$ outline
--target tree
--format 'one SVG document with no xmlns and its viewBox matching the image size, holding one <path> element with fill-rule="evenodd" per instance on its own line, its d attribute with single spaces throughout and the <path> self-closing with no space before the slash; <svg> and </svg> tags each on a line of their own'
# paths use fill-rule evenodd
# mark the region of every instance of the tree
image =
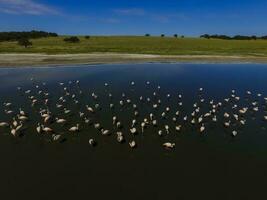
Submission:
<svg viewBox="0 0 267 200">
<path fill-rule="evenodd" d="M 165 34 L 161 34 L 161 37 L 165 37 Z"/>
<path fill-rule="evenodd" d="M 176 34 L 174 34 L 174 37 L 177 38 L 179 36 Z"/>
<path fill-rule="evenodd" d="M 200 38 L 210 39 L 210 35 L 206 34 L 202 35 L 201 34 Z"/>
<path fill-rule="evenodd" d="M 90 36 L 85 36 L 85 39 L 90 39 Z"/>
<path fill-rule="evenodd" d="M 145 34 L 146 37 L 150 37 L 150 34 Z"/>
<path fill-rule="evenodd" d="M 55 33 L 46 32 L 42 31 L 38 31 L 32 30 L 34 31 L 24 32 L 0 32 L 0 42 L 3 41 L 17 41 L 21 39 L 22 38 L 34 39 L 48 37 L 55 37 L 59 36 Z"/>
<path fill-rule="evenodd" d="M 183 36 L 182 34 L 181 38 L 185 38 L 184 34 Z"/>
<path fill-rule="evenodd" d="M 64 38 L 64 40 L 65 42 L 76 43 L 80 42 L 80 39 L 79 38 L 75 36 L 70 36 L 72 37 Z"/>
<path fill-rule="evenodd" d="M 32 42 L 31 42 L 26 38 L 22 38 L 18 40 L 18 45 L 23 46 L 26 48 L 29 46 L 32 46 Z"/>
<path fill-rule="evenodd" d="M 231 37 L 232 36 L 223 35 L 219 35 L 217 34 L 213 35 L 205 34 L 200 36 L 201 38 L 212 39 L 216 39 L 231 40 L 256 40 L 260 38 L 261 37 L 254 36 L 256 35 L 250 36 L 238 35 Z"/>
<path fill-rule="evenodd" d="M 254 35 L 252 36 L 251 37 L 252 40 L 257 40 L 257 36 Z"/>
</svg>

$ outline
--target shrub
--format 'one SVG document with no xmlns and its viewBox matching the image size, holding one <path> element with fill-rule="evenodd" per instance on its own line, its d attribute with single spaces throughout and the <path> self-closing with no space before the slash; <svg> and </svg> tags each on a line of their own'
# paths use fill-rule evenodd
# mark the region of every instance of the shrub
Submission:
<svg viewBox="0 0 267 200">
<path fill-rule="evenodd" d="M 72 37 L 64 38 L 64 40 L 65 42 L 76 43 L 80 42 L 80 39 L 79 38 L 75 36 L 70 36 Z"/>
</svg>

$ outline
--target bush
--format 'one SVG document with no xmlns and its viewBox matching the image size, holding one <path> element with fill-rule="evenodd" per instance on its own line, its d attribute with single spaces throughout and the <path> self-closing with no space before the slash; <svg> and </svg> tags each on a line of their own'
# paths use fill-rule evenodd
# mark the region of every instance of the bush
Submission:
<svg viewBox="0 0 267 200">
<path fill-rule="evenodd" d="M 165 37 L 165 34 L 161 34 L 161 37 Z"/>
<path fill-rule="evenodd" d="M 31 42 L 26 38 L 22 38 L 18 40 L 18 45 L 23 46 L 26 48 L 29 46 L 32 46 L 32 42 Z"/>
<path fill-rule="evenodd" d="M 145 34 L 146 37 L 150 37 L 150 34 Z"/>
<path fill-rule="evenodd" d="M 70 36 L 72 37 L 64 38 L 64 40 L 65 42 L 76 43 L 80 42 L 80 39 L 79 38 L 75 36 Z"/>
<path fill-rule="evenodd" d="M 85 36 L 85 39 L 90 39 L 90 36 Z"/>
<path fill-rule="evenodd" d="M 174 34 L 174 37 L 177 38 L 179 36 L 176 34 Z"/>
</svg>

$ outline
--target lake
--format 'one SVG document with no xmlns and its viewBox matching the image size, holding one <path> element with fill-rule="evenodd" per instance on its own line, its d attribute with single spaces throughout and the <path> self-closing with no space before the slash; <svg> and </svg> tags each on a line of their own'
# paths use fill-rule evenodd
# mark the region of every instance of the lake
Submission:
<svg viewBox="0 0 267 200">
<path fill-rule="evenodd" d="M 17 116 L 20 108 L 25 111 L 28 119 L 14 137 L 10 132 L 10 127 L 0 127 L 0 149 L 1 163 L 0 190 L 2 199 L 14 199 L 32 196 L 38 199 L 59 198 L 118 199 L 258 199 L 264 196 L 267 179 L 267 120 L 263 120 L 267 113 L 267 70 L 267 65 L 259 64 L 134 64 L 54 67 L 32 68 L 0 68 L 0 122 L 12 123 L 14 117 L 18 121 Z M 38 122 L 53 129 L 53 133 L 37 133 L 36 129 Z M 49 110 L 51 117 L 45 124 L 39 110 Z M 133 119 L 136 119 L 137 134 L 130 133 Z M 122 132 L 125 142 L 118 143 L 116 132 Z M 56 117 L 67 119 L 66 125 L 56 124 Z M 168 142 L 176 146 L 172 149 L 163 148 L 163 144 Z M 79 132 L 70 132 L 69 129 L 79 123 Z M 142 133 L 141 125 L 145 118 L 148 120 Z M 129 141 L 135 141 L 137 146 L 133 149 L 129 145 Z M 89 139 L 93 139 L 96 143 L 95 147 L 89 144 Z M 109 130 L 111 135 L 102 135 L 103 130 Z M 53 140 L 52 134 L 61 136 L 58 140 Z M 93 113 L 88 111 L 86 105 L 94 109 Z M 151 121 L 157 119 L 157 125 L 153 126 Z M 102 127 L 98 129 L 93 126 L 98 123 Z M 11 107 L 3 104 L 8 102 L 12 103 Z M 248 108 L 242 115 L 239 111 Z M 113 116 L 118 117 L 113 124 Z M 182 130 L 175 130 L 178 125 Z M 121 127 L 116 126 L 119 120 Z M 110 104 L 114 104 L 114 108 L 110 108 Z M 84 113 L 82 118 L 78 112 Z M 158 135 L 160 129 L 163 135 Z M 10 109 L 13 113 L 7 114 Z M 204 132 L 200 131 L 203 126 Z M 153 107 L 157 103 L 157 108 Z"/>
</svg>

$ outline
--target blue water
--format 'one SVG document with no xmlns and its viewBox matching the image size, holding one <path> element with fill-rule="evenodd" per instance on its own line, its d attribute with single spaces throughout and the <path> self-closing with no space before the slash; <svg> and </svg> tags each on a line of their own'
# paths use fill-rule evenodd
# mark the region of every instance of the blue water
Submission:
<svg viewBox="0 0 267 200">
<path fill-rule="evenodd" d="M 251 64 L 149 64 L 109 65 L 85 66 L 51 67 L 46 68 L 0 69 L 0 121 L 11 121 L 13 117 L 5 114 L 3 102 L 13 102 L 11 109 L 17 112 L 21 106 L 28 113 L 30 120 L 25 123 L 23 131 L 16 137 L 11 136 L 9 128 L 0 128 L 0 150 L 1 162 L 0 169 L 2 173 L 0 187 L 3 192 L 0 196 L 16 198 L 32 195 L 38 196 L 42 199 L 46 199 L 52 196 L 58 198 L 82 198 L 105 199 L 109 198 L 126 199 L 257 199 L 265 194 L 265 185 L 267 181 L 267 136 L 266 132 L 267 124 L 262 118 L 266 113 L 266 104 L 263 97 L 267 97 L 267 65 Z M 52 122 L 48 125 L 64 138 L 64 142 L 54 142 L 49 134 L 38 135 L 35 130 L 37 124 L 41 119 L 36 111 L 45 106 L 41 103 L 32 108 L 27 95 L 18 91 L 16 87 L 21 87 L 23 91 L 31 89 L 34 96 L 37 96 L 36 84 L 50 93 L 49 99 L 52 103 L 48 106 L 53 115 L 66 118 L 69 122 L 64 128 Z M 205 121 L 206 130 L 202 135 L 199 131 L 199 126 L 183 122 L 182 118 L 186 115 L 190 116 L 194 103 L 200 100 L 199 88 L 204 88 L 200 96 L 206 100 L 201 108 L 201 112 L 207 112 L 209 108 L 209 101 L 221 102 L 225 104 L 218 113 L 218 123 L 213 123 L 209 120 Z M 99 103 L 102 109 L 98 111 L 95 116 L 89 116 L 95 122 L 99 122 L 114 133 L 110 136 L 103 136 L 92 126 L 84 124 L 77 114 L 78 111 L 86 112 L 85 104 L 92 105 Z M 66 117 L 54 106 L 62 94 L 62 88 L 58 82 L 64 82 L 72 94 L 76 94 L 79 101 L 78 106 L 68 100 L 65 106 L 75 114 Z M 244 117 L 247 123 L 243 126 L 236 124 L 227 129 L 222 125 L 226 121 L 223 116 L 224 112 L 232 113 L 237 112 L 232 109 L 233 104 L 237 104 L 239 108 L 249 106 L 249 111 Z M 139 134 L 135 136 L 130 135 L 128 129 L 134 116 L 132 106 L 120 107 L 119 100 L 123 99 L 122 92 L 137 105 L 140 116 L 136 117 L 139 123 Z M 116 115 L 124 125 L 122 131 L 125 135 L 126 142 L 122 144 L 117 143 L 115 135 L 116 129 L 112 124 L 112 115 Z M 149 126 L 142 135 L 140 132 L 140 123 L 145 117 L 149 118 L 152 111 L 160 122 L 157 128 Z M 162 103 L 157 111 L 153 110 L 151 102 L 139 102 L 139 96 L 150 97 L 152 102 L 161 99 Z M 230 97 L 233 88 L 241 100 L 234 103 L 224 103 L 224 99 Z M 70 134 L 67 129 L 77 123 L 81 123 L 81 131 L 76 134 Z M 164 130 L 164 124 L 170 125 L 170 133 L 159 137 L 157 133 L 159 129 Z M 177 146 L 172 150 L 167 150 L 162 147 L 163 142 L 174 142 Z M 166 119 L 161 119 L 160 115 L 168 105 L 171 109 Z M 251 102 L 258 102 L 259 112 L 252 112 Z M 137 144 L 137 149 L 131 149 L 127 143 L 134 139 Z M 91 147 L 88 143 L 88 138 L 94 138 L 97 142 L 97 146 Z M 175 123 L 171 120 L 177 110 L 182 113 Z M 181 132 L 177 132 L 173 129 L 178 123 L 183 126 Z M 93 92 L 99 96 L 97 102 L 90 96 Z M 111 102 L 115 104 L 115 110 L 110 110 L 108 106 Z M 232 130 L 238 130 L 238 136 L 232 137 Z M 79 88 L 74 84 L 76 79 L 80 81 Z M 251 91 L 253 95 L 247 96 L 246 91 Z M 112 93 L 113 99 L 108 98 L 108 93 Z M 183 106 L 178 106 L 179 101 L 183 101 Z M 131 86 L 131 81 L 135 81 L 135 87 Z M 178 99 L 178 94 L 182 94 L 182 100 Z M 84 94 L 77 95 L 80 89 Z M 109 86 L 105 88 L 104 84 L 108 82 Z M 171 95 L 170 99 L 166 98 L 167 94 Z M 158 95 L 153 97 L 155 90 Z M 263 95 L 258 98 L 257 94 Z M 46 85 L 42 86 L 43 81 Z"/>
</svg>

